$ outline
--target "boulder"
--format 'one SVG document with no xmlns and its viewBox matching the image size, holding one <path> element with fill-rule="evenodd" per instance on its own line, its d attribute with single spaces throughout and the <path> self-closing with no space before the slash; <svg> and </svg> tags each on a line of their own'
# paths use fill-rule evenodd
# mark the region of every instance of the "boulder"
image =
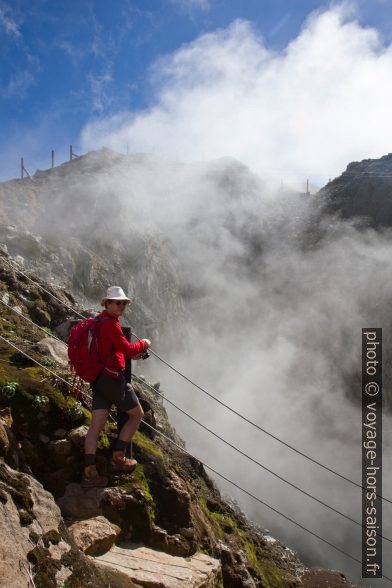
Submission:
<svg viewBox="0 0 392 588">
<path fill-rule="evenodd" d="M 114 546 L 105 554 L 94 558 L 95 563 L 120 571 L 126 575 L 137 584 L 151 588 L 214 588 L 221 580 L 221 566 L 220 561 L 199 552 L 188 558 L 173 556 L 141 546 L 125 543 L 120 546 Z"/>
<path fill-rule="evenodd" d="M 46 355 L 50 356 L 58 363 L 62 366 L 67 367 L 69 361 L 68 359 L 67 348 L 65 344 L 52 337 L 46 337 L 37 344 L 40 351 Z M 35 311 L 38 312 L 38 309 Z"/>
<path fill-rule="evenodd" d="M 151 533 L 151 525 L 146 498 L 137 487 L 131 493 L 115 487 L 83 489 L 80 484 L 72 483 L 67 485 L 64 496 L 59 499 L 58 503 L 64 516 L 68 518 L 77 520 L 93 518 L 103 515 L 111 522 L 120 527 L 124 533 L 129 534 L 137 541 L 142 537 L 147 541 Z"/>
<path fill-rule="evenodd" d="M 81 521 L 78 521 L 70 525 L 68 529 L 72 535 L 76 543 L 80 550 L 89 555 L 99 555 L 108 551 L 113 545 L 121 531 L 120 527 L 111 523 L 103 516 L 96 517 Z"/>
<path fill-rule="evenodd" d="M 79 427 L 71 430 L 68 434 L 68 438 L 75 446 L 79 446 L 80 447 L 84 445 L 85 438 L 87 434 L 89 428 L 85 425 L 83 425 Z"/>
</svg>

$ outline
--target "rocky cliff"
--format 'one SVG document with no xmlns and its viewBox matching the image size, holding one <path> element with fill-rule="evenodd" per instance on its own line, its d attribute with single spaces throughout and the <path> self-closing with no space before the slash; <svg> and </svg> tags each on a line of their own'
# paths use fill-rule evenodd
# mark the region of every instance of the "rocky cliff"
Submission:
<svg viewBox="0 0 392 588">
<path fill-rule="evenodd" d="M 146 425 L 141 427 L 134 440 L 134 453 L 139 463 L 134 473 L 122 477 L 107 471 L 108 456 L 114 436 L 114 425 L 109 422 L 99 442 L 99 468 L 109 474 L 109 488 L 84 490 L 79 485 L 83 458 L 83 440 L 90 418 L 87 394 L 76 397 L 70 393 L 70 387 L 46 371 L 45 367 L 69 381 L 70 375 L 64 361 L 64 349 L 53 338 L 54 329 L 70 316 L 62 302 L 76 306 L 72 295 L 34 277 L 36 285 L 13 269 L 8 255 L 0 255 L 0 411 L 0 584 L 3 588 L 33 586 L 38 588 L 65 587 L 192 586 L 259 587 L 329 586 L 349 586 L 349 582 L 339 573 L 307 569 L 293 552 L 278 541 L 254 528 L 235 506 L 225 502 L 200 462 L 182 451 L 183 443 L 169 424 L 165 410 L 154 392 L 158 388 L 138 379 L 133 382 L 146 414 L 146 421 L 165 437 L 155 433 Z M 39 331 L 26 317 L 47 331 Z M 9 345 L 4 338 L 14 344 L 20 351 Z"/>
<path fill-rule="evenodd" d="M 366 159 L 360 162 L 351 162 L 342 174 L 329 183 L 316 194 L 316 201 L 321 206 L 322 214 L 337 214 L 345 219 L 355 219 L 364 226 L 370 226 L 375 228 L 392 227 L 392 153 L 377 159 Z"/>
</svg>

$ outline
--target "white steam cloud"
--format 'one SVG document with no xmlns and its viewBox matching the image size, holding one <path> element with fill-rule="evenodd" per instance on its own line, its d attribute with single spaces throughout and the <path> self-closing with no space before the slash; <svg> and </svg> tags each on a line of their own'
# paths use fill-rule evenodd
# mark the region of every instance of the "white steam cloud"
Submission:
<svg viewBox="0 0 392 588">
<path fill-rule="evenodd" d="M 57 240 L 69 283 L 99 283 L 110 265 L 114 281 L 147 307 L 154 320 L 147 318 L 137 325 L 137 335 L 151 337 L 155 349 L 189 377 L 229 405 L 275 435 L 359 483 L 361 479 L 361 327 L 381 326 L 384 331 L 385 395 L 391 397 L 388 357 L 391 348 L 392 250 L 391 231 L 359 230 L 352 224 L 325 217 L 321 231 L 314 218 L 317 198 L 271 189 L 243 165 L 227 158 L 203 164 L 175 164 L 137 156 L 118 156 L 104 150 L 87 155 L 49 173 L 45 189 L 37 183 L 37 200 L 41 201 L 42 211 L 19 206 L 26 196 L 9 194 L 9 206 L 34 234 L 44 235 L 52 248 Z M 288 480 L 361 522 L 361 491 L 323 471 L 238 419 L 152 358 L 137 365 L 152 380 L 158 378 L 167 397 L 243 451 Z M 361 528 L 309 500 L 237 454 L 169 407 L 171 422 L 186 441 L 191 452 L 268 503 L 356 557 L 361 557 Z M 271 533 L 299 551 L 308 563 L 342 570 L 359 582 L 361 568 L 234 489 L 219 483 L 229 496 L 234 496 L 256 523 L 271 529 Z M 383 491 L 390 500 L 392 432 L 390 412 L 384 411 L 384 450 Z M 385 502 L 383 533 L 392 538 L 392 509 Z M 81 242 L 81 251 L 72 256 L 74 238 Z M 18 254 L 17 241 L 11 239 L 12 255 Z M 385 574 L 392 575 L 389 562 L 385 562 Z M 49 264 L 55 273 L 56 264 L 51 255 Z"/>
<path fill-rule="evenodd" d="M 186 339 L 184 323 L 177 324 L 178 348 L 170 357 L 175 366 L 228 405 L 300 450 L 357 482 L 361 481 L 361 409 L 360 405 L 361 327 L 372 324 L 383 326 L 385 347 L 389 349 L 389 303 L 392 293 L 391 235 L 368 231 L 360 232 L 348 223 L 328 222 L 326 238 L 314 247 L 303 247 L 304 236 L 312 221 L 303 196 L 269 200 L 261 187 L 258 201 L 240 201 L 241 188 L 237 186 L 238 204 L 220 201 L 217 194 L 212 209 L 207 204 L 208 196 L 199 196 L 195 209 L 204 201 L 205 215 L 192 233 L 174 217 L 170 237 L 192 275 L 190 279 L 202 295 L 191 306 L 192 337 Z M 361 523 L 361 491 L 322 470 L 239 419 L 159 364 L 156 372 L 169 398 L 241 450 L 290 481 Z M 172 422 L 187 441 L 187 447 L 209 464 L 269 504 L 356 557 L 361 553 L 361 529 L 295 491 L 228 448 L 169 406 Z M 298 550 L 307 563 L 338 569 L 360 582 L 360 567 L 258 504 L 216 478 L 229 496 L 234 496 L 252 519 Z M 390 415 L 384 414 L 384 494 L 390 498 L 391 458 Z M 248 248 L 252 238 L 247 233 L 249 206 L 258 219 L 259 234 L 252 235 L 261 246 L 261 252 L 253 257 Z M 384 502 L 384 535 L 392 537 L 391 507 Z M 240 230 L 237 238 L 229 231 L 231 211 Z M 206 186 L 194 177 L 193 187 L 206 195 Z M 385 586 L 381 580 L 375 586 Z"/>
<path fill-rule="evenodd" d="M 157 300 L 178 296 L 173 283 L 153 281 L 167 257 L 176 266 L 190 320 L 171 325 L 176 334 L 176 349 L 165 348 L 165 337 L 153 343 L 182 371 L 249 418 L 305 452 L 359 482 L 361 478 L 361 413 L 358 401 L 362 326 L 381 326 L 391 333 L 390 302 L 392 295 L 392 242 L 390 232 L 359 231 L 350 223 L 325 221 L 324 239 L 312 244 L 312 211 L 305 196 L 273 192 L 240 163 L 227 160 L 186 166 L 130 156 L 113 169 L 103 163 L 79 178 L 76 174 L 62 194 L 57 185 L 34 229 L 44 234 L 69 234 L 80 226 L 84 235 L 98 236 L 102 250 L 132 253 L 132 231 L 151 236 L 145 291 L 137 291 L 139 299 L 149 295 L 149 282 L 155 283 Z M 149 111 L 125 113 L 87 125 L 82 136 L 85 149 L 105 145 L 119 151 L 153 152 L 166 158 L 192 160 L 232 156 L 259 172 L 277 176 L 303 178 L 337 173 L 354 159 L 388 153 L 392 127 L 390 108 L 392 101 L 392 48 L 383 46 L 376 31 L 361 27 L 342 5 L 311 16 L 298 37 L 281 53 L 269 51 L 248 22 L 236 21 L 230 28 L 205 35 L 156 64 L 154 72 L 155 101 Z M 238 420 L 151 359 L 150 363 L 168 396 L 226 439 L 291 481 L 361 522 L 361 491 L 333 478 Z M 171 410 L 172 421 L 186 440 L 190 450 L 270 504 L 359 558 L 361 551 L 361 529 L 307 500 L 227 449 Z M 360 568 L 227 486 L 251 516 L 315 563 L 342 569 L 360 582 Z M 384 416 L 384 492 L 391 499 L 391 418 Z M 384 535 L 392 536 L 391 508 L 384 503 Z"/>
<path fill-rule="evenodd" d="M 361 327 L 383 326 L 387 362 L 392 327 L 389 308 L 392 295 L 392 243 L 390 231 L 359 230 L 351 223 L 326 219 L 320 232 L 315 224 L 311 198 L 298 194 L 272 191 L 243 165 L 227 158 L 206 164 L 186 165 L 160 162 L 151 158 L 125 157 L 113 168 L 104 165 L 105 152 L 86 158 L 103 157 L 99 171 L 86 177 L 74 176 L 61 200 L 65 208 L 60 215 L 64 232 L 71 221 L 99 235 L 101 250 L 114 246 L 133 254 L 135 233 L 149 236 L 151 243 L 143 272 L 147 274 L 143 287 L 135 279 L 123 284 L 129 290 L 135 286 L 137 297 L 151 305 L 159 320 L 160 337 L 151 336 L 156 349 L 174 365 L 221 400 L 283 440 L 359 483 L 361 479 L 361 408 L 360 403 Z M 151 379 L 159 378 L 168 398 L 243 451 L 287 479 L 356 520 L 361 522 L 361 491 L 323 471 L 240 420 L 153 359 L 137 366 L 136 371 L 149 369 Z M 299 494 L 232 451 L 168 405 L 172 423 L 186 441 L 189 450 L 258 497 L 356 557 L 361 557 L 361 528 Z M 308 563 L 342 570 L 360 582 L 360 567 L 220 481 L 220 487 L 236 498 L 253 520 L 299 551 Z M 384 410 L 384 494 L 391 499 L 391 416 Z M 188 323 L 181 312 L 177 319 L 164 314 L 162 300 L 168 304 L 179 296 L 178 282 L 189 317 Z M 384 503 L 384 535 L 392 537 L 391 507 Z M 167 257 L 176 268 L 177 283 L 166 278 Z M 102 205 L 109 215 L 90 218 Z M 390 398 L 390 381 L 386 370 L 385 392 Z M 70 206 L 74 194 L 80 208 Z M 175 333 L 173 346 L 166 332 Z"/>
<path fill-rule="evenodd" d="M 84 149 L 95 149 L 103 145 L 120 151 L 151 152 L 163 157 L 185 160 L 206 160 L 221 156 L 234 156 L 258 172 L 269 173 L 285 180 L 310 178 L 320 185 L 343 170 L 349 161 L 380 156 L 391 150 L 392 120 L 389 107 L 392 102 L 392 48 L 383 44 L 376 29 L 362 27 L 355 19 L 352 7 L 344 4 L 311 14 L 298 36 L 282 51 L 271 51 L 249 22 L 237 20 L 229 28 L 202 35 L 193 42 L 157 62 L 152 72 L 152 106 L 149 110 L 125 112 L 87 124 L 81 136 Z"/>
<path fill-rule="evenodd" d="M 138 181 L 140 208 L 149 207 L 149 218 L 169 239 L 182 262 L 182 273 L 200 296 L 191 302 L 192 338 L 187 343 L 185 325 L 177 325 L 179 349 L 171 356 L 173 363 L 223 400 L 270 431 L 358 482 L 361 478 L 361 408 L 354 400 L 360 388 L 360 332 L 364 325 L 382 325 L 387 332 L 391 324 L 387 310 L 392 293 L 391 240 L 390 233 L 360 232 L 348 223 L 332 223 L 323 242 L 315 247 L 304 247 L 302 241 L 312 221 L 303 199 L 269 193 L 265 186 L 251 187 L 237 169 L 233 202 L 224 192 L 233 181 L 233 173 L 220 189 L 211 181 L 211 172 L 186 176 L 173 169 L 173 177 L 165 180 L 158 172 L 153 192 L 149 182 Z M 207 34 L 156 63 L 152 73 L 152 105 L 150 110 L 126 112 L 86 125 L 81 138 L 86 149 L 104 145 L 119 151 L 148 152 L 170 159 L 191 161 L 233 156 L 263 176 L 281 177 L 283 181 L 311 179 L 320 185 L 341 172 L 350 161 L 383 155 L 391 150 L 392 46 L 384 46 L 377 30 L 361 27 L 348 3 L 311 14 L 297 38 L 281 52 L 271 51 L 249 23 L 237 20 L 227 29 Z M 220 408 L 197 391 L 158 366 L 157 376 L 175 401 L 234 444 L 292 482 L 361 522 L 361 493 L 290 452 Z M 272 478 L 169 409 L 173 422 L 187 440 L 189 449 L 255 494 L 360 559 L 362 530 Z M 288 544 L 295 545 L 310 562 L 341 569 L 360 582 L 360 567 L 228 487 L 223 486 L 262 526 L 268 526 Z M 384 425 L 384 489 L 389 488 L 391 479 L 389 427 Z M 384 503 L 384 535 L 392 536 L 391 508 Z M 253 232 L 250 209 L 258 220 Z M 251 248 L 256 241 L 260 248 L 257 255 Z"/>
</svg>

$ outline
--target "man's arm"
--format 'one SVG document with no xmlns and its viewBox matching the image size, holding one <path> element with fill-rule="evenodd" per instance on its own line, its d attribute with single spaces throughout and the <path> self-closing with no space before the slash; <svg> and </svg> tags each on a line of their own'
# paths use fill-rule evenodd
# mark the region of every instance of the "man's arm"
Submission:
<svg viewBox="0 0 392 588">
<path fill-rule="evenodd" d="M 113 320 L 113 327 L 110 331 L 110 339 L 115 349 L 115 351 L 123 353 L 125 357 L 129 357 L 131 358 L 141 354 L 148 349 L 151 343 L 146 339 L 133 343 L 129 343 L 122 331 L 120 323 L 116 321 L 115 323 Z"/>
</svg>

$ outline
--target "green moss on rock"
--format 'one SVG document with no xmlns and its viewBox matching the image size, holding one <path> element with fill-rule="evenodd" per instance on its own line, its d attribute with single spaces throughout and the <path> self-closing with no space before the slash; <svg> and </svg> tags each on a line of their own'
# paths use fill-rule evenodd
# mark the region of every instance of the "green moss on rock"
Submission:
<svg viewBox="0 0 392 588">
<path fill-rule="evenodd" d="M 104 431 L 101 431 L 100 435 L 99 436 L 97 447 L 100 449 L 109 449 L 110 447 L 110 442 L 108 437 Z"/>
<path fill-rule="evenodd" d="M 151 493 L 148 478 L 146 477 L 144 465 L 142 464 L 138 464 L 135 469 L 132 475 L 132 488 L 134 489 L 136 481 L 142 491 L 146 501 L 147 509 L 151 526 L 155 521 L 155 504 L 154 499 Z M 125 489 L 125 485 L 121 487 Z"/>
<path fill-rule="evenodd" d="M 141 432 L 137 431 L 133 438 L 133 442 L 142 449 L 148 453 L 160 459 L 164 459 L 164 455 L 162 451 L 154 442 Z"/>
<path fill-rule="evenodd" d="M 237 545 L 236 549 L 243 551 L 249 564 L 253 567 L 257 575 L 262 580 L 264 588 L 278 588 L 289 587 L 292 583 L 293 578 L 280 569 L 262 546 L 249 538 L 249 533 L 238 527 L 238 524 L 229 513 L 210 511 L 204 498 L 200 498 L 199 503 L 200 507 L 211 523 L 217 538 L 232 545 Z"/>
</svg>

